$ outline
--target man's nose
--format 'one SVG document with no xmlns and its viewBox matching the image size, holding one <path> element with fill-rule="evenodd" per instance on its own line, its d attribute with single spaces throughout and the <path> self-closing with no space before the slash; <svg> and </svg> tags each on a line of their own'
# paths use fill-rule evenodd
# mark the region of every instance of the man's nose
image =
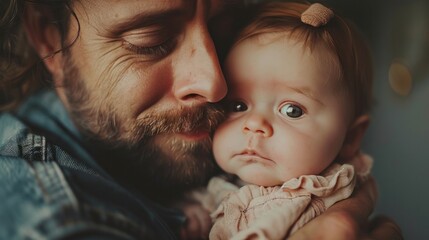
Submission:
<svg viewBox="0 0 429 240">
<path fill-rule="evenodd" d="M 271 137 L 273 134 L 273 128 L 269 120 L 259 113 L 251 113 L 245 120 L 243 127 L 243 132 L 246 134 L 255 134 L 264 137 Z"/>
<path fill-rule="evenodd" d="M 218 102 L 226 95 L 227 89 L 226 83 L 219 63 L 214 44 L 208 31 L 205 23 L 195 23 L 188 27 L 192 29 L 183 40 L 183 47 L 179 50 L 178 55 L 173 67 L 175 76 L 174 77 L 173 93 L 178 100 L 186 104 L 191 104 L 207 102 Z"/>
</svg>

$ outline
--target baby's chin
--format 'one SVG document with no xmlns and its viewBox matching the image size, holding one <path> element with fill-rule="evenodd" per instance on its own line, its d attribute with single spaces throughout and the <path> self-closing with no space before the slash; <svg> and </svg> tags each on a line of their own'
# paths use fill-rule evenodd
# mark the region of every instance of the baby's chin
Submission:
<svg viewBox="0 0 429 240">
<path fill-rule="evenodd" d="M 223 169 L 230 173 L 234 174 L 243 181 L 248 184 L 250 184 L 268 187 L 283 185 L 285 179 L 284 178 L 289 176 L 282 174 L 277 174 L 282 171 L 276 163 L 272 164 L 270 161 L 267 165 L 267 161 L 255 161 L 252 159 L 242 158 L 244 159 L 232 159 L 234 160 L 238 160 L 235 165 L 231 164 L 229 169 Z"/>
<path fill-rule="evenodd" d="M 269 176 L 262 174 L 244 174 L 242 175 L 238 175 L 238 176 L 244 184 L 250 184 L 267 187 L 272 187 L 282 185 L 287 181 L 283 181 L 280 179 L 273 178 L 273 175 Z"/>
</svg>

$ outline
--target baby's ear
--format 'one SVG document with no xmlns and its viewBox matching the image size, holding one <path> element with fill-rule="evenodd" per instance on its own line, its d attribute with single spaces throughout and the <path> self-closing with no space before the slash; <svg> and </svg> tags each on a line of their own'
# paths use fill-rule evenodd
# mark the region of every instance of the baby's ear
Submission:
<svg viewBox="0 0 429 240">
<path fill-rule="evenodd" d="M 339 154 L 339 159 L 344 160 L 349 160 L 359 152 L 361 147 L 361 143 L 365 132 L 369 125 L 370 119 L 369 115 L 365 114 L 366 115 L 362 115 L 355 119 L 355 121 L 351 124 L 349 128 L 344 142 Z"/>
</svg>

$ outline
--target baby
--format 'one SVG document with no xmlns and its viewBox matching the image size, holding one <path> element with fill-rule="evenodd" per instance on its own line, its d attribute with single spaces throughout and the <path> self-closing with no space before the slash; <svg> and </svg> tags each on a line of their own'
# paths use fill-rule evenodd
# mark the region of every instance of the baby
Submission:
<svg viewBox="0 0 429 240">
<path fill-rule="evenodd" d="M 262 5 L 255 17 L 239 35 L 225 61 L 225 75 L 229 85 L 229 92 L 224 104 L 228 111 L 228 117 L 214 133 L 213 152 L 218 165 L 226 172 L 238 177 L 240 181 L 229 182 L 227 178 L 217 177 L 211 180 L 205 193 L 195 193 L 194 197 L 200 200 L 207 209 L 211 210 L 214 223 L 210 233 L 210 239 L 284 239 L 335 203 L 350 196 L 357 182 L 362 181 L 369 173 L 372 160 L 360 151 L 361 140 L 368 126 L 371 97 L 372 68 L 368 48 L 351 25 L 321 4 L 275 2 Z"/>
</svg>

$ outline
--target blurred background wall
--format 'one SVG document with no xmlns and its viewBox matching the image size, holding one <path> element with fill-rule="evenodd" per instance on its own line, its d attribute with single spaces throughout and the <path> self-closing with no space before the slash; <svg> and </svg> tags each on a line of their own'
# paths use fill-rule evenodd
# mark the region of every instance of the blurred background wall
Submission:
<svg viewBox="0 0 429 240">
<path fill-rule="evenodd" d="M 363 149 L 374 157 L 374 167 L 373 172 L 377 180 L 379 188 L 379 201 L 376 208 L 376 213 L 382 213 L 394 218 L 402 228 L 405 239 L 429 239 L 429 64 L 429 1 L 423 0 L 328 0 L 324 1 L 342 14 L 353 20 L 367 37 L 373 53 L 375 69 L 374 93 L 376 102 L 372 114 L 372 121 L 368 132 L 365 137 Z"/>
</svg>

